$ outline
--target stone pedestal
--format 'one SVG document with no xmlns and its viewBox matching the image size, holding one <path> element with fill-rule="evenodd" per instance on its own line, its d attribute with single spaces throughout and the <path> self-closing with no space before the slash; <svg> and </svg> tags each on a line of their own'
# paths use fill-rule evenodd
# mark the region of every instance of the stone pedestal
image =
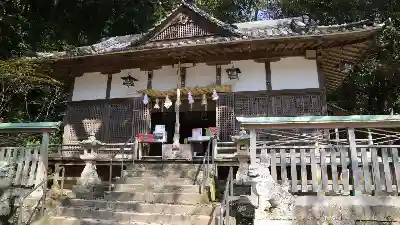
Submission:
<svg viewBox="0 0 400 225">
<path fill-rule="evenodd" d="M 249 166 L 248 159 L 249 161 L 249 156 L 247 155 L 236 155 L 237 158 L 239 162 L 239 165 L 238 170 L 236 174 L 236 183 L 239 184 L 244 184 L 248 181 L 248 177 L 247 175 Z"/>
<path fill-rule="evenodd" d="M 106 188 L 101 182 L 101 180 L 98 175 L 96 165 L 97 154 L 97 150 L 104 144 L 96 140 L 96 139 L 93 133 L 88 139 L 81 142 L 80 144 L 84 149 L 84 154 L 79 157 L 85 162 L 85 166 L 82 172 L 80 177 L 77 181 L 77 185 L 73 186 L 73 190 L 78 198 L 90 199 L 101 198 L 104 196 L 104 192 Z"/>
<path fill-rule="evenodd" d="M 179 149 L 174 149 L 172 144 L 164 144 L 162 150 L 162 155 L 163 159 L 168 160 L 172 160 L 181 159 L 191 161 L 193 156 L 190 144 L 180 144 Z"/>
</svg>

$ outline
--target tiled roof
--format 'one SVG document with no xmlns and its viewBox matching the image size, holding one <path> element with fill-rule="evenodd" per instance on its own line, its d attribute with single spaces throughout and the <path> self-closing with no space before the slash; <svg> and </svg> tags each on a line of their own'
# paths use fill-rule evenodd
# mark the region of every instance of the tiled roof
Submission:
<svg viewBox="0 0 400 225">
<path fill-rule="evenodd" d="M 52 59 L 74 57 L 81 56 L 98 55 L 108 53 L 148 49 L 171 48 L 182 46 L 188 46 L 200 44 L 206 44 L 219 43 L 248 40 L 276 39 L 281 38 L 297 36 L 322 36 L 337 33 L 337 34 L 344 33 L 364 31 L 380 29 L 383 24 L 376 24 L 366 20 L 353 23 L 327 26 L 318 26 L 316 22 L 309 20 L 303 17 L 289 18 L 282 19 L 232 24 L 228 24 L 221 21 L 193 5 L 183 2 L 180 7 L 174 10 L 145 34 L 137 34 L 107 38 L 93 45 L 79 47 L 67 52 L 39 53 L 36 55 L 40 58 L 47 58 Z M 153 32 L 155 28 L 161 24 L 181 7 L 186 7 L 219 27 L 230 32 L 232 36 L 212 36 L 179 40 L 164 42 L 165 41 L 157 42 L 141 43 L 142 40 L 148 39 Z"/>
</svg>

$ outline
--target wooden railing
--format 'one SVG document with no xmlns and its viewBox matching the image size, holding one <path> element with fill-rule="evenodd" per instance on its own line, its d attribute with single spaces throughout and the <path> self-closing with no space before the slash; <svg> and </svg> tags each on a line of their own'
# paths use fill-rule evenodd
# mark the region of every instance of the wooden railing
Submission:
<svg viewBox="0 0 400 225">
<path fill-rule="evenodd" d="M 342 119 L 327 117 L 322 119 L 317 117 L 312 124 L 303 121 L 297 127 L 292 118 L 285 122 L 285 118 L 280 121 L 273 117 L 269 123 L 266 118 L 264 126 L 259 122 L 243 126 L 250 129 L 250 157 L 252 162 L 256 161 L 261 151 L 267 151 L 270 158 L 270 173 L 277 182 L 289 181 L 291 192 L 298 194 L 316 193 L 334 195 L 361 194 L 368 194 L 378 195 L 383 193 L 396 196 L 400 191 L 400 163 L 399 159 L 400 141 L 400 132 L 397 131 L 400 126 L 400 116 L 384 116 L 379 119 L 369 120 L 365 116 L 357 117 L 363 121 L 352 121 L 348 116 Z M 269 140 L 261 142 L 255 138 L 261 134 Z"/>
<path fill-rule="evenodd" d="M 136 145 L 133 141 L 132 143 L 108 143 L 103 147 L 98 150 L 98 159 L 101 160 L 107 160 L 105 161 L 111 160 L 118 161 L 123 158 L 124 160 L 136 158 L 135 153 L 132 149 Z M 49 145 L 50 153 L 50 158 L 55 159 L 75 159 L 73 158 L 79 159 L 84 150 L 83 147 L 77 144 L 71 144 L 67 145 Z"/>
</svg>

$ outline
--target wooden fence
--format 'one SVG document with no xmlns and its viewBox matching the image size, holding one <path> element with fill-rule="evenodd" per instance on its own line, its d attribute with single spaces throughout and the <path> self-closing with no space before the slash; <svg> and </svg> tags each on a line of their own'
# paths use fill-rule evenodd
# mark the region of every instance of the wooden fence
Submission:
<svg viewBox="0 0 400 225">
<path fill-rule="evenodd" d="M 399 146 L 375 146 L 372 148 L 369 146 L 357 146 L 356 155 L 351 154 L 349 147 L 345 146 L 338 147 L 326 146 L 296 146 L 286 147 L 282 146 L 272 148 L 266 147 L 261 149 L 267 151 L 271 158 L 270 165 L 270 172 L 274 179 L 279 181 L 288 180 L 290 185 L 290 190 L 294 193 L 321 192 L 335 194 L 348 194 L 352 191 L 358 191 L 367 194 L 378 194 L 384 192 L 390 194 L 397 194 L 400 190 L 400 165 L 398 152 Z M 355 162 L 356 170 L 352 169 Z"/>
<path fill-rule="evenodd" d="M 362 194 L 369 195 L 397 195 L 400 191 L 400 163 L 399 159 L 400 137 L 397 127 L 400 127 L 400 116 L 351 116 L 347 117 L 315 117 L 293 118 L 255 118 L 243 119 L 244 126 L 250 130 L 250 160 L 256 160 L 261 151 L 266 151 L 270 157 L 270 171 L 273 178 L 279 182 L 288 182 L 292 193 L 301 194 L 318 193 L 332 195 Z M 267 141 L 256 140 L 260 133 L 267 138 Z M 221 153 L 230 148 L 225 146 L 220 146 Z"/>
<path fill-rule="evenodd" d="M 10 163 L 15 163 L 16 176 L 15 177 L 13 183 L 14 186 L 30 187 L 34 185 L 35 183 L 37 172 L 39 158 L 40 146 L 36 147 L 0 147 L 0 161 L 6 161 Z"/>
</svg>

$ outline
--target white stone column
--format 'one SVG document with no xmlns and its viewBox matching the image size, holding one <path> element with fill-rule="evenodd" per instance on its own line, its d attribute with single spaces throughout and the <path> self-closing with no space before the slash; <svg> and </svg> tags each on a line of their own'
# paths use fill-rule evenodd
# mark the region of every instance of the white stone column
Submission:
<svg viewBox="0 0 400 225">
<path fill-rule="evenodd" d="M 255 129 L 251 129 L 250 132 L 250 164 L 256 164 L 257 162 L 257 158 L 256 160 L 257 155 L 256 144 L 256 131 Z"/>
</svg>

